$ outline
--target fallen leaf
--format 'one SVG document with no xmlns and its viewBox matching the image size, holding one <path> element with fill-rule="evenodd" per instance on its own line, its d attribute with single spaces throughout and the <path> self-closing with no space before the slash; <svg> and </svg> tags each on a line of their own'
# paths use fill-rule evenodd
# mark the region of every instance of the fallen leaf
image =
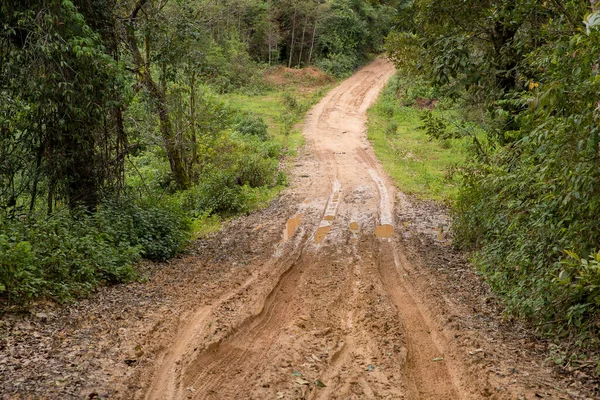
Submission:
<svg viewBox="0 0 600 400">
<path fill-rule="evenodd" d="M 445 359 L 442 357 L 436 357 L 438 358 L 435 358 L 431 361 L 437 362 L 442 361 Z"/>
<path fill-rule="evenodd" d="M 318 378 L 315 382 L 315 385 L 318 387 L 323 388 L 327 386 L 319 379 Z"/>
<path fill-rule="evenodd" d="M 301 378 L 297 378 L 296 381 L 297 384 L 302 385 L 308 385 L 309 383 L 310 382 L 306 380 Z"/>
</svg>

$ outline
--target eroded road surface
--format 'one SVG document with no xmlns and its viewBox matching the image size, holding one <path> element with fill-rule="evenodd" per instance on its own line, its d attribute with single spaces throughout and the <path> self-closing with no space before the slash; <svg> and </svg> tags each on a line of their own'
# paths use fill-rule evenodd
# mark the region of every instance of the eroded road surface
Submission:
<svg viewBox="0 0 600 400">
<path fill-rule="evenodd" d="M 411 267 L 392 239 L 395 231 L 393 217 L 395 190 L 376 159 L 366 137 L 366 112 L 394 72 L 392 63 L 378 59 L 338 86 L 310 111 L 304 127 L 308 154 L 297 166 L 302 172 L 293 188 L 300 200 L 282 232 L 281 241 L 273 247 L 273 253 L 242 286 L 189 315 L 180 326 L 179 332 L 147 378 L 149 386 L 143 397 L 147 399 L 276 399 L 299 398 L 322 399 L 439 399 L 476 398 L 480 388 L 468 389 L 468 381 L 448 350 L 446 341 L 430 323 L 427 310 L 419 304 L 418 293 L 404 279 Z M 250 312 L 224 336 L 211 340 L 211 323 L 221 311 L 247 306 Z M 242 294 L 248 301 L 239 301 Z"/>
<path fill-rule="evenodd" d="M 397 222 L 398 216 L 411 211 L 410 201 L 395 189 L 377 161 L 366 137 L 366 112 L 395 70 L 390 62 L 379 58 L 331 91 L 309 114 L 303 129 L 308 144 L 293 169 L 293 183 L 279 202 L 257 216 L 246 218 L 216 245 L 205 269 L 222 270 L 222 276 L 205 291 L 202 278 L 198 278 L 197 291 L 176 307 L 188 309 L 170 318 L 170 328 L 160 324 L 145 336 L 155 343 L 154 356 L 139 365 L 126 388 L 114 397 L 155 400 L 172 399 L 439 399 L 524 398 L 536 397 L 536 389 L 511 391 L 517 380 L 503 372 L 515 367 L 486 361 L 482 343 L 464 341 L 458 346 L 459 333 L 441 324 L 430 304 L 445 300 L 444 287 L 433 293 L 418 277 L 417 257 L 402 244 L 404 226 Z M 248 260 L 231 265 L 230 255 L 248 248 Z M 468 356 L 484 360 L 474 367 L 463 363 Z M 506 387 L 489 380 L 489 376 L 506 377 Z M 209 257 L 204 249 L 199 254 Z"/>
</svg>

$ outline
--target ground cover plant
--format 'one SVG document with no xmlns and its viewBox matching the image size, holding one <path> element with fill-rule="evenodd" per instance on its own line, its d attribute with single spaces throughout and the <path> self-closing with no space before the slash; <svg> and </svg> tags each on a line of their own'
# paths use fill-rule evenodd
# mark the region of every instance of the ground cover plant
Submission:
<svg viewBox="0 0 600 400">
<path fill-rule="evenodd" d="M 576 368 L 588 368 L 598 362 L 600 303 L 597 288 L 597 274 L 600 228 L 597 217 L 599 204 L 598 177 L 600 162 L 597 101 L 598 83 L 599 12 L 595 1 L 536 2 L 528 1 L 473 2 L 469 4 L 452 0 L 406 2 L 400 9 L 396 27 L 387 40 L 388 53 L 402 71 L 421 76 L 443 94 L 454 99 L 463 111 L 462 118 L 481 127 L 486 136 L 474 136 L 467 160 L 458 171 L 461 183 L 454 208 L 456 243 L 473 254 L 473 262 L 495 291 L 504 299 L 507 316 L 526 320 L 541 334 L 559 341 L 557 362 Z"/>
<path fill-rule="evenodd" d="M 368 137 L 374 147 L 377 156 L 382 162 L 387 173 L 393 178 L 399 189 L 406 193 L 415 195 L 421 198 L 442 201 L 449 204 L 456 200 L 459 183 L 450 172 L 464 161 L 469 143 L 458 131 L 459 127 L 452 123 L 460 121 L 452 102 L 439 102 L 439 93 L 435 93 L 425 81 L 417 83 L 400 74 L 392 78 L 374 105 L 369 109 Z"/>
</svg>

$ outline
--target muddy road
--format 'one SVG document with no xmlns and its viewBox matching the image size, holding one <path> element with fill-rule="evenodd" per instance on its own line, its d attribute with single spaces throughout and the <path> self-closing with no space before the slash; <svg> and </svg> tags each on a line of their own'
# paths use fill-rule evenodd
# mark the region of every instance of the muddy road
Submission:
<svg viewBox="0 0 600 400">
<path fill-rule="evenodd" d="M 90 298 L 65 308 L 42 304 L 29 316 L 9 316 L 0 321 L 0 399 L 139 399 L 156 400 L 205 399 L 580 399 L 593 398 L 595 382 L 588 376 L 559 375 L 546 359 L 551 344 L 538 340 L 517 324 L 502 320 L 499 303 L 438 228 L 449 224 L 447 212 L 437 204 L 415 201 L 396 190 L 376 159 L 365 134 L 366 112 L 395 70 L 390 63 L 379 58 L 339 85 L 308 113 L 303 129 L 307 144 L 291 166 L 291 186 L 267 208 L 229 222 L 221 231 L 191 245 L 186 254 L 166 264 L 148 264 L 148 280 L 104 289 Z"/>
<path fill-rule="evenodd" d="M 301 199 L 282 233 L 282 242 L 275 246 L 273 255 L 243 287 L 268 286 L 253 301 L 258 312 L 241 321 L 230 335 L 210 343 L 199 341 L 224 303 L 231 303 L 227 308 L 244 307 L 235 301 L 238 290 L 227 294 L 216 303 L 195 312 L 182 326 L 179 334 L 153 373 L 145 399 L 230 399 L 303 398 L 320 399 L 379 398 L 450 399 L 471 397 L 459 364 L 455 365 L 444 341 L 430 324 L 427 312 L 414 297 L 416 291 L 402 278 L 411 268 L 393 241 L 394 229 L 393 217 L 395 190 L 374 156 L 366 137 L 366 112 L 395 70 L 390 63 L 379 59 L 331 91 L 309 114 L 303 130 L 307 141 L 307 149 L 314 157 L 300 159 L 301 178 L 292 189 Z M 263 285 L 270 280 L 274 286 Z"/>
<path fill-rule="evenodd" d="M 467 370 L 451 340 L 435 322 L 420 292 L 424 288 L 412 284 L 408 278 L 415 269 L 395 239 L 399 234 L 394 215 L 410 209 L 410 202 L 395 189 L 377 161 L 366 137 L 366 112 L 395 70 L 390 62 L 378 59 L 335 88 L 309 113 L 303 129 L 307 142 L 305 154 L 298 159 L 294 169 L 294 182 L 287 194 L 288 203 L 277 211 L 280 217 L 254 224 L 246 245 L 252 245 L 253 239 L 269 229 L 280 232 L 279 238 L 262 249 L 263 256 L 253 259 L 247 278 L 209 303 L 187 313 L 180 319 L 176 333 L 169 337 L 161 356 L 137 378 L 143 382 L 135 393 L 135 397 L 152 400 L 179 399 L 477 399 L 491 395 L 494 390 L 487 381 Z M 283 227 L 281 212 L 289 214 Z"/>
</svg>

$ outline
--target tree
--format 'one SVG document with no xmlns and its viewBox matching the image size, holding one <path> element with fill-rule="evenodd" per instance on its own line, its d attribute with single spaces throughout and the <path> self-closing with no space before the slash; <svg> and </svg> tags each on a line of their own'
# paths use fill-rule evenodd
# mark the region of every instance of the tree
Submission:
<svg viewBox="0 0 600 400">
<path fill-rule="evenodd" d="M 172 123 L 166 97 L 166 85 L 158 85 L 152 75 L 151 50 L 151 43 L 148 30 L 155 19 L 159 17 L 167 3 L 159 3 L 156 7 L 146 0 L 140 0 L 135 5 L 124 24 L 124 37 L 131 55 L 139 83 L 143 85 L 153 99 L 153 103 L 160 121 L 160 129 L 174 179 L 179 189 L 184 189 L 190 186 L 189 178 L 185 168 L 182 155 L 173 131 Z M 144 38 L 146 49 L 146 58 L 143 57 L 138 44 L 138 38 L 136 34 L 141 25 L 139 15 L 142 8 L 146 17 L 146 34 Z M 163 79 L 166 79 L 163 72 Z"/>
<path fill-rule="evenodd" d="M 47 208 L 50 213 L 56 200 L 65 200 L 72 209 L 82 205 L 91 211 L 98 203 L 101 189 L 120 178 L 115 172 L 121 168 L 111 161 L 121 157 L 123 138 L 117 137 L 114 121 L 108 121 L 106 115 L 118 109 L 121 97 L 122 77 L 119 65 L 107 52 L 99 35 L 85 22 L 85 18 L 71 1 L 41 0 L 26 3 L 6 1 L 1 8 L 4 25 L 0 40 L 2 44 L 1 93 L 5 100 L 1 103 L 3 117 L 0 121 L 2 136 L 0 152 L 4 161 L 0 174 L 0 200 L 4 208 L 23 209 L 27 201 L 29 210 L 33 210 L 42 189 L 46 190 Z"/>
</svg>

